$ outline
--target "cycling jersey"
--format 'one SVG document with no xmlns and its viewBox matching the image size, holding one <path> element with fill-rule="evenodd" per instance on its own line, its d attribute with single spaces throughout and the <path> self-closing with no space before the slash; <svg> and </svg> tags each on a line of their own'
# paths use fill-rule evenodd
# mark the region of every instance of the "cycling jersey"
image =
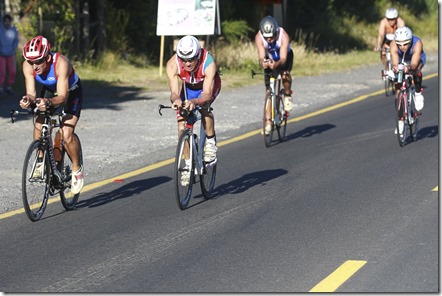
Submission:
<svg viewBox="0 0 442 296">
<path fill-rule="evenodd" d="M 261 31 L 260 34 L 261 38 L 263 42 L 265 50 L 266 50 L 266 57 L 271 59 L 275 61 L 279 61 L 280 59 L 280 51 L 284 29 L 280 26 L 278 29 L 277 37 L 276 41 L 272 43 L 268 43 L 264 37 L 263 37 Z M 290 44 L 288 44 L 288 52 L 290 52 L 291 51 Z"/>
<path fill-rule="evenodd" d="M 410 48 L 408 50 L 406 53 L 402 52 L 398 46 L 398 54 L 400 63 L 403 59 L 408 65 L 411 61 L 412 57 L 414 48 L 416 44 L 420 39 L 419 37 L 415 36 L 413 36 Z M 426 62 L 426 55 L 424 51 L 422 49 L 421 58 L 421 63 L 424 65 Z M 404 59 L 404 55 L 405 53 L 405 57 Z"/>
<path fill-rule="evenodd" d="M 178 73 L 180 77 L 186 84 L 187 93 L 188 99 L 197 98 L 201 96 L 202 92 L 202 88 L 205 77 L 205 70 L 210 64 L 214 62 L 214 59 L 210 53 L 202 47 L 197 67 L 194 71 L 190 72 L 184 69 L 184 65 L 177 55 L 176 59 L 178 67 Z M 214 78 L 214 83 L 212 95 L 214 100 L 219 93 L 221 86 L 221 80 L 217 71 Z M 184 99 L 185 97 L 183 91 L 181 93 L 181 98 Z"/>
<path fill-rule="evenodd" d="M 389 45 L 394 39 L 394 33 L 397 28 L 397 22 L 394 26 L 390 26 L 389 22 L 387 21 L 386 20 L 385 30 L 385 34 L 383 43 Z"/>
<path fill-rule="evenodd" d="M 37 75 L 34 70 L 34 76 L 37 81 L 38 82 L 42 84 L 46 87 L 46 89 L 56 92 L 57 81 L 56 68 L 57 63 L 60 53 L 56 52 L 52 52 L 53 60 L 48 71 L 42 74 Z M 73 67 L 72 66 L 72 70 L 69 76 L 69 90 L 71 90 L 76 89 L 79 78 L 75 71 Z"/>
</svg>

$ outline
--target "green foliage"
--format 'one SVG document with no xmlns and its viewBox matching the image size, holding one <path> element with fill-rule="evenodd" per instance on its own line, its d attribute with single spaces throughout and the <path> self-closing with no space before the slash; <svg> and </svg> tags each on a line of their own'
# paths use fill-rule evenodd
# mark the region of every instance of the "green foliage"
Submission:
<svg viewBox="0 0 442 296">
<path fill-rule="evenodd" d="M 106 29 L 107 41 L 108 49 L 117 53 L 122 54 L 126 53 L 130 50 L 128 37 L 126 33 L 127 26 L 129 22 L 129 14 L 125 10 L 121 9 L 116 9 L 111 5 L 107 5 L 105 10 L 107 23 L 106 24 Z"/>
<path fill-rule="evenodd" d="M 236 44 L 247 39 L 249 33 L 254 32 L 254 30 L 249 26 L 248 25 L 246 21 L 242 20 L 226 20 L 222 22 L 221 26 L 222 30 L 221 29 L 222 34 L 225 38 L 225 40 L 229 43 L 234 43 Z"/>
<path fill-rule="evenodd" d="M 48 38 L 51 44 L 51 49 L 63 52 L 68 52 L 73 42 L 75 26 L 75 6 L 77 2 L 76 0 L 59 0 L 45 1 L 29 0 L 23 2 L 24 11 L 27 11 L 27 18 L 23 25 L 19 27 L 26 39 L 27 40 L 38 34 L 41 34 Z M 44 27 L 40 27 L 42 23 Z M 41 16 L 39 13 L 41 10 Z"/>
</svg>

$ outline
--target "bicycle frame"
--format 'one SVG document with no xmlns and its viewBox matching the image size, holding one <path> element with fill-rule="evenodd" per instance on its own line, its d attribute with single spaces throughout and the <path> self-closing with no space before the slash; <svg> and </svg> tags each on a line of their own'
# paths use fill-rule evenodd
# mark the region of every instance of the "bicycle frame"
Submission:
<svg viewBox="0 0 442 296">
<path fill-rule="evenodd" d="M 53 119 L 49 113 L 45 112 L 40 114 L 44 116 L 44 122 L 42 125 L 42 131 L 40 139 L 41 145 L 46 148 L 44 150 L 43 161 L 47 157 L 47 153 L 49 154 L 49 158 L 52 172 L 54 176 L 56 176 L 58 183 L 62 187 L 64 182 L 68 180 L 63 180 L 62 174 L 57 167 L 57 163 L 55 160 L 53 142 L 52 138 L 52 134 L 53 128 L 60 127 L 60 120 Z M 62 114 L 58 116 L 64 116 Z"/>
<path fill-rule="evenodd" d="M 203 175 L 204 171 L 203 156 L 203 151 L 202 147 L 203 147 L 206 136 L 205 130 L 202 123 L 200 125 L 200 132 L 199 136 L 193 132 L 193 127 L 195 122 L 201 121 L 201 114 L 198 109 L 193 112 L 192 110 L 193 114 L 196 118 L 194 122 L 190 121 L 185 122 L 187 123 L 185 128 L 191 131 L 192 136 L 190 139 L 190 143 L 191 149 L 189 149 L 190 157 L 189 159 L 193 159 L 195 161 L 196 167 L 195 169 L 198 175 Z M 199 114 L 195 114 L 197 110 Z M 197 148 L 200 147 L 201 149 Z"/>
<path fill-rule="evenodd" d="M 419 121 L 419 112 L 415 110 L 414 105 L 415 88 L 412 79 L 412 73 L 404 73 L 404 58 L 399 65 L 399 69 L 396 82 L 400 84 L 395 102 L 397 121 L 397 132 L 399 144 L 402 148 L 406 144 L 408 136 L 408 132 L 411 137 L 412 141 L 417 141 L 417 137 Z M 399 126 L 399 122 L 403 122 L 403 127 Z"/>
<path fill-rule="evenodd" d="M 272 100 L 272 104 L 273 108 L 271 108 L 271 118 L 272 122 L 275 122 L 278 126 L 280 123 L 280 118 L 276 116 L 275 118 L 275 114 L 276 98 L 277 94 L 281 94 L 281 76 L 280 74 L 275 78 L 272 74 L 270 77 L 270 96 Z"/>
</svg>

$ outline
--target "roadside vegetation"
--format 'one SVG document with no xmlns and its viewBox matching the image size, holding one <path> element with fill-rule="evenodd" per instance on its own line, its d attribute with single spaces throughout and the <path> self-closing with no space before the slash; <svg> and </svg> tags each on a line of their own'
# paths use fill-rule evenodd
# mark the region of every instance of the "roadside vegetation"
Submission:
<svg viewBox="0 0 442 296">
<path fill-rule="evenodd" d="M 378 16 L 371 16 L 371 22 L 349 13 L 332 18 L 333 23 L 328 25 L 334 30 L 332 36 L 336 39 L 334 45 L 324 46 L 324 36 L 319 33 L 306 33 L 301 29 L 296 29 L 292 37 L 291 47 L 294 52 L 294 64 L 292 72 L 293 77 L 314 75 L 333 72 L 366 65 L 380 63 L 379 53 L 373 51 L 377 36 L 378 24 L 387 7 L 393 6 L 398 8 L 401 17 L 405 19 L 408 26 L 412 28 L 414 34 L 422 38 L 424 43 L 424 50 L 429 53 L 437 54 L 438 48 L 438 2 L 430 0 L 421 0 L 426 6 L 428 11 L 416 16 L 414 7 L 397 3 L 392 4 L 383 0 L 376 3 L 379 8 Z M 119 44 L 123 47 L 111 47 L 97 59 L 85 58 L 74 61 L 74 65 L 82 80 L 99 81 L 108 84 L 136 87 L 146 91 L 168 90 L 167 78 L 164 65 L 160 74 L 159 58 L 151 53 L 140 54 L 130 49 L 128 40 L 123 28 L 128 25 L 128 17 L 123 10 L 111 10 L 107 12 L 117 16 L 111 18 L 120 20 L 118 26 L 107 26 L 107 35 L 113 37 L 111 44 Z M 249 26 L 245 21 L 239 20 L 232 21 L 227 20 L 222 23 L 222 36 L 215 38 L 206 46 L 214 56 L 222 74 L 223 88 L 237 87 L 254 84 L 262 83 L 260 76 L 252 79 L 250 74 L 252 69 L 259 70 L 257 62 L 257 52 L 252 38 L 258 29 Z M 170 55 L 166 54 L 162 65 L 165 64 Z M 325 30 L 323 34 L 329 34 Z M 17 84 L 21 83 L 18 78 Z M 21 55 L 18 61 L 22 60 Z"/>
</svg>

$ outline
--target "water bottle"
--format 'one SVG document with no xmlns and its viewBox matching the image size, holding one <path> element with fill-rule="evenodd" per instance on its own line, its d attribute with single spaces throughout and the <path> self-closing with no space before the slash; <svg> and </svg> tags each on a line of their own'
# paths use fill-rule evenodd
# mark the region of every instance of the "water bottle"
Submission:
<svg viewBox="0 0 442 296">
<path fill-rule="evenodd" d="M 398 73 L 398 83 L 402 83 L 403 79 L 403 72 L 404 66 L 403 64 L 399 64 L 398 67 L 399 72 Z"/>
<path fill-rule="evenodd" d="M 61 136 L 59 132 L 56 132 L 54 142 L 54 158 L 56 162 L 60 162 L 61 160 L 61 140 Z"/>
</svg>

